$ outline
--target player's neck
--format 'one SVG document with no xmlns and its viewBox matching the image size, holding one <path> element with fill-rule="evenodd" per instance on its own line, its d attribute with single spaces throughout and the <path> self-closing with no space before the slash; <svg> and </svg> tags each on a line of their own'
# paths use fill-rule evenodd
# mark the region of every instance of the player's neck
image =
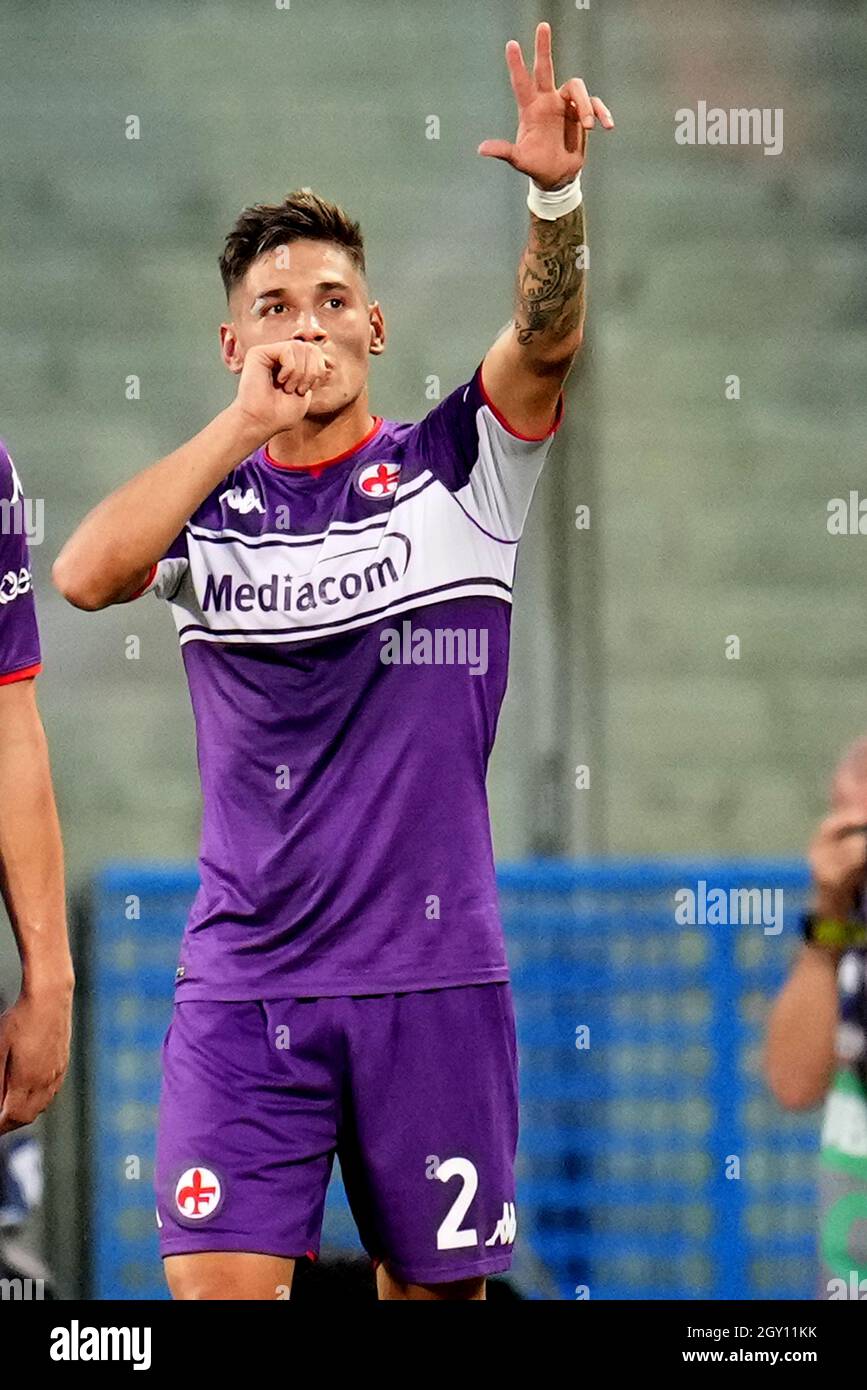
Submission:
<svg viewBox="0 0 867 1390">
<path fill-rule="evenodd" d="M 267 448 L 270 459 L 284 467 L 304 469 L 322 465 L 351 452 L 363 442 L 375 427 L 375 418 L 370 414 L 366 392 L 347 409 L 329 417 L 305 417 L 294 429 L 280 432 L 268 441 Z"/>
</svg>

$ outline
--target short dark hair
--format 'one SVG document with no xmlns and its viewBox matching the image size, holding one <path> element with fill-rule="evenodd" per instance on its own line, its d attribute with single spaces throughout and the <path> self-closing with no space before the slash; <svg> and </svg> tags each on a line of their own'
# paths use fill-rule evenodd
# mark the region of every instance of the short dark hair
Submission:
<svg viewBox="0 0 867 1390">
<path fill-rule="evenodd" d="M 359 223 L 351 219 L 343 209 L 308 190 L 297 190 L 289 193 L 280 204 L 259 204 L 244 208 L 227 236 L 219 264 L 227 299 L 233 289 L 243 278 L 249 267 L 258 257 L 279 246 L 299 239 L 322 240 L 332 242 L 342 247 L 362 276 L 366 276 L 364 245 Z"/>
</svg>

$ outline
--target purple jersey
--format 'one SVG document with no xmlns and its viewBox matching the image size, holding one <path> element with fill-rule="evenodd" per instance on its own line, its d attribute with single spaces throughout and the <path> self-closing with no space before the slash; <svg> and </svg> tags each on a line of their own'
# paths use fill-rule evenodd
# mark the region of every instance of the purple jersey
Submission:
<svg viewBox="0 0 867 1390">
<path fill-rule="evenodd" d="M 0 686 L 35 676 L 42 668 L 26 532 L 26 513 L 21 484 L 13 462 L 4 444 L 0 441 Z"/>
<path fill-rule="evenodd" d="M 542 440 L 524 439 L 510 430 L 484 395 L 480 370 L 416 424 L 381 420 L 351 451 L 309 470 L 281 467 L 263 446 L 231 472 L 199 507 L 142 589 L 169 600 L 176 621 L 196 720 L 203 803 L 200 881 L 181 949 L 176 998 L 233 1001 L 393 992 L 502 981 L 509 977 L 498 910 L 485 778 L 507 676 L 510 607 L 517 544 L 554 429 Z"/>
</svg>

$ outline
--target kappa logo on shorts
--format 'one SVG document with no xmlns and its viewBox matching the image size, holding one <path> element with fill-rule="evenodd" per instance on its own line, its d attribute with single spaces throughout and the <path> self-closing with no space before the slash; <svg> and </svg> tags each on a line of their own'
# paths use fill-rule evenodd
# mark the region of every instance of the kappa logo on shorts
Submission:
<svg viewBox="0 0 867 1390">
<path fill-rule="evenodd" d="M 198 1165 L 185 1170 L 178 1179 L 175 1189 L 175 1206 L 180 1216 L 190 1221 L 201 1221 L 213 1215 L 219 1206 L 222 1196 L 222 1186 L 218 1177 L 211 1169 Z"/>
<path fill-rule="evenodd" d="M 486 1247 L 500 1243 L 504 1245 L 514 1243 L 517 1229 L 515 1204 L 510 1202 L 503 1202 L 503 1214 L 496 1224 L 493 1234 L 485 1242 Z"/>
<path fill-rule="evenodd" d="M 390 496 L 396 492 L 401 472 L 401 465 L 385 461 L 380 461 L 364 465 L 357 473 L 354 480 L 355 487 L 361 496 L 375 500 Z"/>
</svg>

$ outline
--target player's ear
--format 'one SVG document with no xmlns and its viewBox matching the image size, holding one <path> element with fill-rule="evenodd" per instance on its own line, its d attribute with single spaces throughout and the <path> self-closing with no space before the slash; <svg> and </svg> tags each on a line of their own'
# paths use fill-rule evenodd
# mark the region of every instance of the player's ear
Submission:
<svg viewBox="0 0 867 1390">
<path fill-rule="evenodd" d="M 243 366 L 243 356 L 240 349 L 236 332 L 232 324 L 222 323 L 220 327 L 220 349 L 223 362 L 232 373 L 239 374 Z"/>
<path fill-rule="evenodd" d="M 369 352 L 373 355 L 379 355 L 385 350 L 386 340 L 386 331 L 384 319 L 379 302 L 375 301 L 369 306 L 370 332 L 370 339 Z"/>
</svg>

